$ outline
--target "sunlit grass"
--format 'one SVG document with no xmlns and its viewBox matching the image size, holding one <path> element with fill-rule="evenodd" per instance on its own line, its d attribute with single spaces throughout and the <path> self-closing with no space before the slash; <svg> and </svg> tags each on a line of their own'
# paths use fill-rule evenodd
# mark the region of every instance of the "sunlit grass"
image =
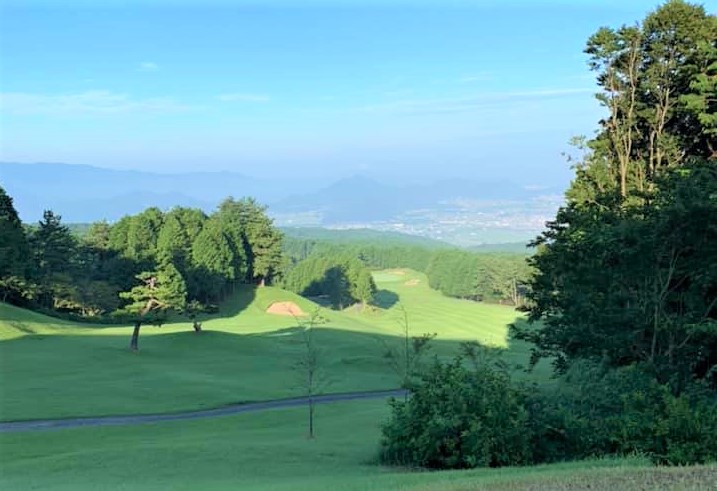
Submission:
<svg viewBox="0 0 717 491">
<path fill-rule="evenodd" d="M 243 288 L 223 306 L 220 314 L 203 322 L 204 333 L 198 335 L 193 332 L 190 322 L 183 319 L 158 327 L 147 325 L 142 328 L 139 354 L 127 350 L 131 326 L 86 326 L 50 318 L 0 303 L 0 358 L 2 365 L 2 388 L 0 402 L 0 419 L 19 420 L 76 416 L 164 412 L 212 407 L 238 402 L 262 400 L 300 395 L 299 382 L 294 366 L 302 350 L 296 334 L 297 319 L 267 314 L 265 309 L 274 301 L 293 301 L 307 313 L 317 307 L 312 302 L 277 288 Z M 406 309 L 411 335 L 437 333 L 432 349 L 437 355 L 450 356 L 458 352 L 459 341 L 476 340 L 488 345 L 503 348 L 507 346 L 507 325 L 518 317 L 513 308 L 451 299 L 429 289 L 424 275 L 410 271 L 394 272 L 377 273 L 378 287 L 388 293 L 389 303 L 380 308 L 360 312 L 352 308 L 339 312 L 322 310 L 329 321 L 318 328 L 317 340 L 323 353 L 322 360 L 329 383 L 325 385 L 325 392 L 344 392 L 396 388 L 400 380 L 384 359 L 387 344 L 397 343 L 402 331 L 399 321 Z M 527 358 L 527 347 L 512 343 L 507 352 L 509 360 L 524 363 Z"/>
<path fill-rule="evenodd" d="M 149 490 L 154 489 L 362 490 L 397 489 L 421 491 L 446 490 L 660 489 L 705 490 L 717 479 L 715 466 L 675 469 L 655 469 L 642 459 L 596 461 L 525 468 L 430 473 L 380 467 L 376 462 L 381 425 L 389 413 L 386 401 L 365 401 L 318 406 L 316 440 L 306 439 L 306 410 L 300 407 L 202 420 L 124 426 L 0 434 L 0 489 L 86 490 L 103 489 Z M 295 363 L 301 352 L 294 318 L 265 314 L 266 308 L 274 301 L 294 301 L 307 313 L 316 307 L 310 301 L 276 288 L 240 289 L 216 317 L 203 321 L 205 332 L 196 336 L 187 320 L 143 329 L 138 355 L 127 350 L 130 326 L 103 327 L 78 325 L 0 304 L 1 417 L 5 420 L 161 412 L 213 407 L 229 403 L 300 395 Z M 432 351 L 441 356 L 455 355 L 462 340 L 476 340 L 499 349 L 511 363 L 526 363 L 528 347 L 507 339 L 507 325 L 518 317 L 513 308 L 449 299 L 427 288 L 425 276 L 412 271 L 376 273 L 382 308 L 368 310 L 322 311 L 329 320 L 316 331 L 326 373 L 330 380 L 325 391 L 342 392 L 396 387 L 399 380 L 382 357 L 387 344 L 400 342 L 402 307 L 407 312 L 411 334 L 437 333 Z M 536 376 L 545 377 L 546 366 Z"/>
</svg>

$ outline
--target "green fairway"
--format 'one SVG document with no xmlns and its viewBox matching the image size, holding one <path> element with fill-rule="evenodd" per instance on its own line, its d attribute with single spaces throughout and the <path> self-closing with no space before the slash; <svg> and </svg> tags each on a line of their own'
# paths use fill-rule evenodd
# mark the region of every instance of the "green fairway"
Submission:
<svg viewBox="0 0 717 491">
<path fill-rule="evenodd" d="M 243 289 L 222 310 L 222 314 L 203 323 L 205 331 L 199 335 L 194 333 L 189 322 L 184 320 L 158 328 L 150 325 L 142 327 L 139 354 L 127 350 L 131 329 L 127 327 L 90 327 L 56 320 L 0 303 L 0 357 L 2 365 L 3 386 L 0 413 L 2 421 L 79 416 L 166 412 L 213 407 L 231 403 L 301 395 L 295 364 L 302 350 L 294 318 L 268 314 L 264 311 L 274 301 L 294 301 L 307 313 L 314 308 L 310 301 L 276 288 Z M 382 308 L 361 312 L 351 309 L 341 312 L 323 311 L 330 321 L 316 332 L 327 379 L 324 392 L 343 392 L 395 388 L 400 381 L 382 357 L 387 345 L 399 342 L 401 313 L 397 301 L 407 309 L 412 334 L 437 333 L 433 351 L 446 356 L 457 352 L 458 343 L 463 340 L 476 340 L 501 348 L 507 347 L 507 325 L 517 318 L 516 312 L 508 307 L 450 299 L 428 288 L 425 276 L 409 271 L 376 273 L 381 299 L 390 299 Z M 525 362 L 528 348 L 517 344 L 508 348 L 509 359 Z"/>
<path fill-rule="evenodd" d="M 0 434 L 0 488 L 21 490 L 162 489 L 360 490 L 387 489 L 422 490 L 529 489 L 647 489 L 641 484 L 652 483 L 651 489 L 708 489 L 717 474 L 716 467 L 657 470 L 641 460 L 602 461 L 516 469 L 432 473 L 386 468 L 376 465 L 381 423 L 389 416 L 386 401 L 332 403 L 317 407 L 317 439 L 306 439 L 306 408 L 282 409 L 210 419 L 110 427 Z M 195 335 L 187 321 L 175 322 L 161 328 L 143 326 L 140 354 L 127 350 L 130 327 L 93 327 L 64 322 L 0 303 L 0 356 L 3 380 L 0 405 L 3 421 L 95 415 L 170 412 L 219 406 L 227 403 L 301 395 L 295 364 L 301 352 L 294 318 L 267 314 L 264 310 L 275 301 L 292 301 L 308 313 L 315 307 L 311 302 L 277 288 L 241 289 L 215 318 L 204 321 L 204 333 Z M 318 328 L 317 337 L 329 380 L 325 392 L 343 392 L 397 387 L 398 379 L 381 356 L 387 344 L 400 343 L 402 307 L 408 312 L 411 334 L 438 333 L 432 350 L 443 357 L 455 354 L 461 340 L 476 340 L 496 348 L 512 363 L 526 363 L 528 347 L 507 340 L 507 325 L 518 317 L 512 308 L 447 298 L 428 288 L 425 276 L 408 270 L 376 272 L 379 308 L 367 310 L 323 311 L 329 322 Z M 545 377 L 547 366 L 533 376 Z"/>
<path fill-rule="evenodd" d="M 558 489 L 601 489 L 654 489 L 661 483 L 673 485 L 662 489 L 707 489 L 717 476 L 716 467 L 663 470 L 652 468 L 643 460 L 611 460 L 526 468 L 456 472 L 414 472 L 375 465 L 381 422 L 387 417 L 388 409 L 384 402 L 352 402 L 322 406 L 317 409 L 317 439 L 306 439 L 306 409 L 272 410 L 265 413 L 224 417 L 211 420 L 167 423 L 108 428 L 95 428 L 16 434 L 0 434 L 0 446 L 3 450 L 0 478 L 1 489 L 85 490 L 104 489 L 150 490 L 155 489 L 191 490 L 257 489 L 262 490 L 355 490 L 404 489 L 408 490 L 531 489 L 541 490 Z"/>
</svg>

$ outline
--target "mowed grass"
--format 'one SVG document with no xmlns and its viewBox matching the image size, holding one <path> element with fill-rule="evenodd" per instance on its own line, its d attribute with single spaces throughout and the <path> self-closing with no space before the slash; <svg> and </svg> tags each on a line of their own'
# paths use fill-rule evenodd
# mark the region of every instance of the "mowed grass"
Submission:
<svg viewBox="0 0 717 491">
<path fill-rule="evenodd" d="M 183 490 L 398 490 L 430 491 L 445 490 L 565 490 L 570 489 L 615 490 L 671 489 L 678 490 L 708 490 L 717 480 L 717 466 L 668 469 L 653 468 L 642 459 L 606 460 L 525 468 L 447 472 L 420 472 L 379 466 L 376 462 L 381 423 L 388 415 L 387 405 L 379 400 L 323 405 L 317 408 L 317 437 L 313 440 L 306 439 L 306 409 L 286 409 L 212 419 L 121 427 L 90 428 L 18 434 L 0 434 L 3 457 L 0 464 L 0 488 L 16 490 L 158 490 L 162 489 Z"/>
<path fill-rule="evenodd" d="M 131 326 L 102 327 L 79 325 L 0 304 L 0 362 L 1 366 L 0 419 L 7 421 L 84 416 L 170 412 L 221 406 L 232 403 L 297 396 L 302 393 L 296 364 L 303 350 L 294 318 L 267 314 L 265 310 L 273 301 L 293 301 L 308 313 L 316 306 L 298 296 L 276 288 L 241 289 L 222 309 L 222 314 L 203 322 L 204 332 L 197 336 L 186 319 L 159 328 L 148 325 L 142 328 L 139 354 L 127 350 Z M 429 289 L 424 275 L 406 270 L 376 273 L 381 308 L 360 312 L 352 308 L 339 312 L 323 310 L 329 322 L 317 328 L 317 342 L 322 352 L 321 360 L 327 380 L 323 392 L 344 392 L 396 388 L 400 381 L 383 357 L 387 346 L 400 344 L 402 307 L 408 312 L 411 334 L 437 333 L 432 349 L 438 355 L 451 356 L 457 352 L 460 341 L 475 340 L 503 350 L 511 362 L 526 363 L 528 347 L 507 341 L 507 326 L 518 317 L 513 308 L 451 299 Z"/>
<path fill-rule="evenodd" d="M 199 420 L 22 433 L 0 433 L 0 489 L 25 490 L 286 490 L 511 490 L 638 490 L 649 489 L 708 490 L 717 482 L 717 466 L 666 469 L 654 468 L 642 459 L 596 461 L 525 468 L 447 472 L 420 472 L 377 465 L 381 426 L 390 412 L 385 400 L 345 402 L 316 407 L 316 439 L 306 439 L 307 408 L 282 409 Z M 295 364 L 301 352 L 294 318 L 266 315 L 265 310 L 274 301 L 294 301 L 309 313 L 315 306 L 304 299 L 278 289 L 242 289 L 216 318 L 204 322 L 205 333 L 196 336 L 187 322 L 143 328 L 138 355 L 127 350 L 131 327 L 93 327 L 64 322 L 0 304 L 0 416 L 5 420 L 176 411 L 301 394 Z M 369 311 L 322 312 L 330 320 L 316 331 L 323 364 L 331 380 L 325 391 L 342 392 L 396 387 L 398 380 L 381 356 L 387 345 L 400 343 L 402 305 L 408 314 L 411 334 L 437 333 L 433 351 L 442 357 L 455 355 L 462 340 L 476 340 L 494 347 L 513 363 L 526 363 L 527 347 L 507 340 L 507 325 L 518 317 L 512 308 L 452 300 L 428 289 L 424 276 L 410 271 L 377 272 L 381 308 Z"/>
</svg>

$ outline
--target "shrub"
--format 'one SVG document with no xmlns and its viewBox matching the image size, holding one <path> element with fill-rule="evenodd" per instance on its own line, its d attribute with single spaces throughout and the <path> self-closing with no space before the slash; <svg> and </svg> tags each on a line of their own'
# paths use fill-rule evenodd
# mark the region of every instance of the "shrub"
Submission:
<svg viewBox="0 0 717 491">
<path fill-rule="evenodd" d="M 380 456 L 383 463 L 426 467 L 436 469 L 450 469 L 515 465 L 531 461 L 530 438 L 527 429 L 528 418 L 519 393 L 512 385 L 507 374 L 486 364 L 477 364 L 469 370 L 460 357 L 450 363 L 436 362 L 413 388 L 408 401 L 391 400 L 392 415 L 390 421 L 384 425 Z"/>
<path fill-rule="evenodd" d="M 717 461 L 717 401 L 715 393 L 705 385 L 692 384 L 677 395 L 638 365 L 616 369 L 589 362 L 576 363 L 566 374 L 548 387 L 514 385 L 506 372 L 474 357 L 470 357 L 474 363 L 468 364 L 459 358 L 450 363 L 437 362 L 412 388 L 411 397 L 405 402 L 393 400 L 391 419 L 384 425 L 381 446 L 382 463 L 441 469 L 488 467 L 573 460 L 612 455 L 646 455 L 659 464 L 683 465 Z"/>
<path fill-rule="evenodd" d="M 674 395 L 667 385 L 660 384 L 638 365 L 617 369 L 608 369 L 591 363 L 578 363 L 551 389 L 528 397 L 526 406 L 530 417 L 533 455 L 537 462 L 579 459 L 612 454 L 624 455 L 637 453 L 650 456 L 657 464 L 691 464 L 717 460 L 717 407 L 713 393 L 695 384 L 679 395 Z"/>
</svg>

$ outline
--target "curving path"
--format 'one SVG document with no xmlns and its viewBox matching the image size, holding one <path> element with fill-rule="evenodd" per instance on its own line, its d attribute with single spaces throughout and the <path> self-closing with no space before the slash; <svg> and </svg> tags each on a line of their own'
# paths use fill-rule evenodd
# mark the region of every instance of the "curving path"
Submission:
<svg viewBox="0 0 717 491">
<path fill-rule="evenodd" d="M 188 420 L 223 416 L 249 412 L 256 412 L 274 409 L 297 407 L 306 405 L 310 402 L 308 397 L 292 398 L 231 405 L 213 409 L 164 414 L 112 416 L 41 420 L 6 422 L 0 422 L 0 433 L 19 432 L 87 427 L 131 425 L 182 420 Z M 390 390 L 388 391 L 376 391 L 318 395 L 313 398 L 315 404 L 324 404 L 336 402 L 370 399 L 377 399 L 405 395 L 405 390 Z"/>
</svg>

